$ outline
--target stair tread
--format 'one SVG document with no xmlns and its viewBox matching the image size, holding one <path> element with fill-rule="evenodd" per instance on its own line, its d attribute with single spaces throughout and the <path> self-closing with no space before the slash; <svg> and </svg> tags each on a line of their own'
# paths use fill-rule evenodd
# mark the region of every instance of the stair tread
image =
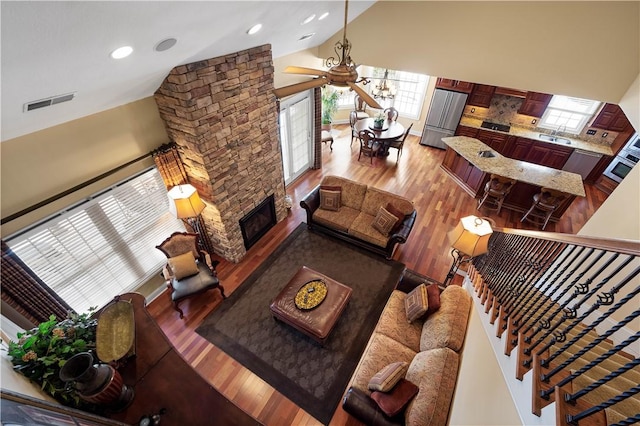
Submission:
<svg viewBox="0 0 640 426">
<path fill-rule="evenodd" d="M 587 401 L 595 405 L 599 404 L 609 399 L 619 395 L 621 391 L 604 384 L 583 396 L 584 401 Z M 637 394 L 632 396 L 621 401 L 611 406 L 616 411 L 624 416 L 628 417 L 640 413 L 640 398 Z M 574 379 L 572 384 L 574 393 L 594 382 L 583 375 Z"/>
</svg>

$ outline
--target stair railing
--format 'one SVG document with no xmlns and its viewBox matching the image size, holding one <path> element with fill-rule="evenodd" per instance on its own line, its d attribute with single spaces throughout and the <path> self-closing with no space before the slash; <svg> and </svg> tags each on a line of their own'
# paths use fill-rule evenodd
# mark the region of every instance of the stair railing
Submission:
<svg viewBox="0 0 640 426">
<path fill-rule="evenodd" d="M 640 340 L 640 330 L 633 330 L 640 315 L 640 288 L 637 284 L 640 273 L 640 242 L 583 237 L 572 235 L 496 228 L 490 240 L 488 253 L 471 261 L 470 275 L 488 314 L 501 319 L 495 327 L 498 338 L 508 329 L 504 355 L 509 355 L 514 346 L 518 345 L 518 379 L 533 366 L 533 412 L 539 415 L 541 408 L 556 400 L 558 424 L 576 424 L 587 417 L 596 424 L 605 418 L 604 410 L 615 409 L 617 416 L 628 416 L 616 424 L 622 426 L 638 420 L 638 412 L 628 412 L 629 402 L 640 405 L 640 386 L 625 386 L 640 376 L 640 355 L 633 344 Z M 598 390 L 606 385 L 607 391 L 598 395 Z M 614 397 L 602 398 L 612 392 L 617 393 Z"/>
</svg>

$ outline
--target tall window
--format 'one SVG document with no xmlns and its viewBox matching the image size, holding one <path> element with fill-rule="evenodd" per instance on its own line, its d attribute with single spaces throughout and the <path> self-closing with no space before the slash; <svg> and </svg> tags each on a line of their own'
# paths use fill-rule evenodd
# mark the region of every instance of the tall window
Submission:
<svg viewBox="0 0 640 426">
<path fill-rule="evenodd" d="M 395 86 L 395 95 L 393 99 L 382 100 L 378 99 L 379 103 L 384 107 L 388 107 L 392 106 L 399 111 L 400 116 L 412 119 L 419 119 L 426 91 L 429 76 L 404 71 L 388 70 L 388 74 L 389 84 Z M 380 80 L 384 77 L 385 69 L 381 68 L 373 68 L 373 77 Z M 372 87 L 379 82 L 371 82 Z"/>
<path fill-rule="evenodd" d="M 583 128 L 593 115 L 600 105 L 601 102 L 584 99 L 558 95 L 554 95 L 541 119 L 539 126 L 545 128 L 575 134 L 580 133 Z"/>
<path fill-rule="evenodd" d="M 79 204 L 28 230 L 8 238 L 7 244 L 44 282 L 78 312 L 85 312 L 92 306 L 102 307 L 116 295 L 133 290 L 159 272 L 167 258 L 155 247 L 173 232 L 178 230 L 185 231 L 182 222 L 172 216 L 168 209 L 167 191 L 157 170 L 153 168 L 125 182 L 119 184 Z"/>
</svg>

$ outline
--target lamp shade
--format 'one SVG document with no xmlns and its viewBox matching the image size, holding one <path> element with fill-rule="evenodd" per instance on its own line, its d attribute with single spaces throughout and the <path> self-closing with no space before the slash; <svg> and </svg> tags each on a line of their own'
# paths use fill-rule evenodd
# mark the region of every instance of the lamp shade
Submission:
<svg viewBox="0 0 640 426">
<path fill-rule="evenodd" d="M 452 247 L 457 250 L 466 255 L 473 257 L 486 253 L 488 250 L 488 242 L 493 231 L 489 222 L 474 216 L 463 217 L 454 230 L 448 233 L 448 237 Z"/>
<path fill-rule="evenodd" d="M 178 185 L 174 187 L 167 193 L 170 200 L 169 207 L 170 210 L 178 219 L 196 217 L 203 211 L 206 206 L 202 201 L 199 196 L 196 189 L 191 184 L 187 184 L 183 185 Z"/>
</svg>

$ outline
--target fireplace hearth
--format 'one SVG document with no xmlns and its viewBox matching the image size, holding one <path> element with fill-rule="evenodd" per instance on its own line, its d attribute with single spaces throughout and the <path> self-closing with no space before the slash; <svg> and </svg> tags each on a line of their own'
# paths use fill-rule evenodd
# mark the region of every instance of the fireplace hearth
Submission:
<svg viewBox="0 0 640 426">
<path fill-rule="evenodd" d="M 274 198 L 273 194 L 264 200 L 239 221 L 245 248 L 247 250 L 251 247 L 277 223 Z"/>
</svg>

